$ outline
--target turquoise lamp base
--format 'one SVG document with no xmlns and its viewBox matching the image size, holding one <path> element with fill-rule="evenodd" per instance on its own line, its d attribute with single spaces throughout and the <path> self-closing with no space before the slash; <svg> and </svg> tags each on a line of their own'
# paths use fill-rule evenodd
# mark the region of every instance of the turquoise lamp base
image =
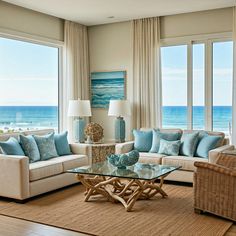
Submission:
<svg viewBox="0 0 236 236">
<path fill-rule="evenodd" d="M 125 142 L 125 122 L 123 118 L 124 117 L 117 117 L 115 121 L 115 141 L 118 143 Z"/>
<path fill-rule="evenodd" d="M 85 130 L 85 120 L 82 118 L 78 118 L 74 120 L 74 126 L 75 138 L 76 142 L 84 143 L 85 141 L 84 128 Z"/>
</svg>

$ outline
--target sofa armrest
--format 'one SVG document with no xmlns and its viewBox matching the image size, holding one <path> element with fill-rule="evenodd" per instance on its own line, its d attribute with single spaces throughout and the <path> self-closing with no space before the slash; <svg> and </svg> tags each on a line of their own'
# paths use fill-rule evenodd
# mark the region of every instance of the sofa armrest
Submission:
<svg viewBox="0 0 236 236">
<path fill-rule="evenodd" d="M 130 141 L 128 142 L 116 144 L 116 149 L 115 153 L 117 154 L 121 154 L 129 152 L 133 150 L 134 146 L 134 141 Z"/>
<path fill-rule="evenodd" d="M 8 155 L 0 154 L 0 196 L 1 196 L 22 200 L 27 198 L 30 196 L 29 187 L 29 158 L 25 156 L 20 156 Z"/>
<path fill-rule="evenodd" d="M 228 150 L 234 150 L 234 146 L 232 145 L 226 145 L 219 147 L 210 151 L 209 154 L 209 162 L 212 163 L 216 163 L 219 157 L 220 153 L 221 153 Z"/>
</svg>

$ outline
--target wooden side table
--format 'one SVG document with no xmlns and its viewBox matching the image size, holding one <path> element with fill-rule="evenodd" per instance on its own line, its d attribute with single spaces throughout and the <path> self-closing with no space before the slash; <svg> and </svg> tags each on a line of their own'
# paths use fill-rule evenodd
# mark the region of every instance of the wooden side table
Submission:
<svg viewBox="0 0 236 236">
<path fill-rule="evenodd" d="M 86 144 L 89 145 L 91 147 L 90 150 L 89 157 L 90 155 L 90 161 L 91 159 L 93 164 L 94 163 L 104 161 L 106 160 L 107 155 L 114 154 L 115 154 L 115 143 L 102 143 L 100 144 Z"/>
</svg>

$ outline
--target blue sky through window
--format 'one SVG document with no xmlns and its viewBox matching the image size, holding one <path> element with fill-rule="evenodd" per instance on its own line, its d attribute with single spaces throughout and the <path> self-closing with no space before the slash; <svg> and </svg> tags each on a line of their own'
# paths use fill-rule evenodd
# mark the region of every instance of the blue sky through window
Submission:
<svg viewBox="0 0 236 236">
<path fill-rule="evenodd" d="M 50 47 L 37 44 L 4 38 L 0 38 L 0 106 L 58 106 L 58 48 Z"/>
</svg>

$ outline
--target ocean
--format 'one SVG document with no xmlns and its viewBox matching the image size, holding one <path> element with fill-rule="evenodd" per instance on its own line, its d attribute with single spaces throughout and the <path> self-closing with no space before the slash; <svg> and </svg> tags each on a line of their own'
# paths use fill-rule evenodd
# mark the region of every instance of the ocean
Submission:
<svg viewBox="0 0 236 236">
<path fill-rule="evenodd" d="M 163 127 L 168 128 L 176 127 L 184 129 L 187 129 L 187 107 L 185 106 L 164 106 L 162 110 L 163 111 L 162 120 L 163 118 L 162 123 Z M 213 130 L 218 131 L 222 131 L 228 134 L 229 132 L 229 123 L 232 124 L 232 107 L 230 106 L 214 106 L 212 111 L 213 121 Z M 193 129 L 204 129 L 205 117 L 204 107 L 202 106 L 194 106 L 193 109 Z"/>
<path fill-rule="evenodd" d="M 58 107 L 56 106 L 0 106 L 0 130 L 4 130 L 6 131 L 9 129 L 19 130 L 20 129 L 24 130 L 31 129 L 36 129 L 49 128 L 58 129 Z"/>
<path fill-rule="evenodd" d="M 29 129 L 51 128 L 56 129 L 58 128 L 58 107 L 54 106 L 0 106 L 0 130 L 14 129 L 18 129 L 20 128 L 24 130 Z M 173 128 L 173 127 L 185 129 L 187 128 L 187 107 L 181 106 L 164 106 L 163 109 L 163 119 L 162 123 L 164 128 Z M 232 123 L 232 107 L 228 106 L 214 106 L 213 109 L 213 130 L 221 131 L 229 133 L 229 122 Z M 193 109 L 193 129 L 204 129 L 204 107 L 200 106 L 194 106 Z"/>
</svg>

